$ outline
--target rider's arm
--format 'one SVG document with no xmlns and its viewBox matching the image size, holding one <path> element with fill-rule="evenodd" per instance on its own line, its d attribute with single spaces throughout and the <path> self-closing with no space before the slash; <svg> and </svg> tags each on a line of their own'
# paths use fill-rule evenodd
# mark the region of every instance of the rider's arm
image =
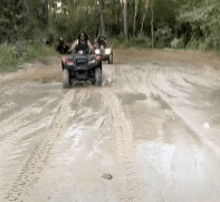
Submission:
<svg viewBox="0 0 220 202">
<path fill-rule="evenodd" d="M 89 47 L 89 48 L 92 52 L 94 49 L 94 48 L 91 42 L 88 40 L 87 43 Z"/>
<path fill-rule="evenodd" d="M 103 40 L 107 45 L 107 40 L 103 38 Z"/>
<path fill-rule="evenodd" d="M 72 44 L 68 51 L 68 52 L 72 52 L 74 50 L 78 43 L 78 40 L 75 40 Z"/>
</svg>

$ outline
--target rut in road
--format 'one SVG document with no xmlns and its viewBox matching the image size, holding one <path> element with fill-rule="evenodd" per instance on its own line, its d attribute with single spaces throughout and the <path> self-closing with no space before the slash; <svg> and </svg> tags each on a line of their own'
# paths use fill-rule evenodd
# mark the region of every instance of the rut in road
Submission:
<svg viewBox="0 0 220 202">
<path fill-rule="evenodd" d="M 22 168 L 17 178 L 13 184 L 7 195 L 4 200 L 5 202 L 8 201 L 17 201 L 21 195 L 28 191 L 31 186 L 35 183 L 37 182 L 39 174 L 43 168 L 44 165 L 48 157 L 50 150 L 58 136 L 62 133 L 65 128 L 69 115 L 70 110 L 69 105 L 69 104 L 73 99 L 74 93 L 73 95 L 72 91 L 68 91 L 64 96 L 64 97 L 60 104 L 59 109 L 53 120 L 48 132 L 43 138 L 41 143 L 33 149 L 25 164 Z"/>
<path fill-rule="evenodd" d="M 139 194 L 140 190 L 144 190 L 141 187 L 139 178 L 137 174 L 137 169 L 136 167 L 134 154 L 135 150 L 133 143 L 132 132 L 131 124 L 124 114 L 123 109 L 118 99 L 115 94 L 109 90 L 102 89 L 101 93 L 103 97 L 104 106 L 110 111 L 112 117 L 113 127 L 115 133 L 116 139 L 117 150 L 116 152 L 118 157 L 117 162 L 119 173 L 116 184 L 121 186 L 117 188 L 116 192 L 120 201 L 144 201 L 140 198 L 141 194 Z"/>
</svg>

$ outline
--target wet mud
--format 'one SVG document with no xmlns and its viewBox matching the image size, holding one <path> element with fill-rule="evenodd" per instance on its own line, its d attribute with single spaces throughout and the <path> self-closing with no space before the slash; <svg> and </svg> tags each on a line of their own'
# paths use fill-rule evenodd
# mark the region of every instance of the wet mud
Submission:
<svg viewBox="0 0 220 202">
<path fill-rule="evenodd" d="M 185 202 L 216 202 L 220 200 L 220 143 L 219 139 L 220 133 L 220 92 L 219 88 L 220 78 L 215 74 L 203 70 L 197 66 L 179 63 L 156 62 L 148 61 L 142 58 L 142 62 L 133 61 L 133 63 L 108 65 L 103 64 L 103 82 L 101 87 L 95 87 L 89 83 L 83 84 L 75 84 L 67 89 L 63 89 L 58 73 L 45 82 L 40 74 L 34 76 L 32 81 L 27 79 L 21 80 L 16 76 L 6 79 L 0 78 L 1 85 L 0 100 L 0 201 L 44 202 L 49 201 L 56 202 L 60 201 L 71 202 L 84 201 L 95 202 L 99 201 L 124 202 L 130 201 L 135 202 L 174 202 L 178 201 Z M 38 68 L 35 72 L 42 72 Z M 42 73 L 47 72 L 44 68 Z"/>
</svg>

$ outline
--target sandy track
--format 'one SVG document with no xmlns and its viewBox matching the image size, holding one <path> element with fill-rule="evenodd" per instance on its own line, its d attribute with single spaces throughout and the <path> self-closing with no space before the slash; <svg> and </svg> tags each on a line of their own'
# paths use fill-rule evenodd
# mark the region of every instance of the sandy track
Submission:
<svg viewBox="0 0 220 202">
<path fill-rule="evenodd" d="M 212 63 L 182 64 L 180 52 L 172 53 L 179 55 L 176 62 L 167 59 L 171 51 L 166 51 L 164 56 L 161 51 L 155 52 L 140 51 L 136 59 L 125 64 L 121 64 L 126 57 L 130 57 L 127 52 L 120 51 L 116 56 L 116 65 L 104 65 L 103 72 L 103 86 L 98 88 L 89 84 L 73 86 L 67 90 L 62 88 L 60 80 L 58 58 L 50 67 L 36 66 L 33 70 L 27 69 L 19 73 L 1 76 L 0 110 L 1 114 L 0 119 L 0 201 L 12 201 L 26 202 L 51 201 L 88 201 L 93 202 L 102 201 L 147 201 L 158 202 L 169 201 L 218 202 L 220 197 L 219 150 L 220 91 L 219 86 L 220 80 L 214 69 L 203 67 Z M 130 50 L 130 54 L 138 54 Z"/>
<path fill-rule="evenodd" d="M 51 148 L 53 146 L 54 142 L 61 133 L 62 135 L 62 130 L 66 127 L 66 123 L 68 118 L 69 111 L 70 111 L 68 107 L 69 106 L 69 102 L 73 100 L 73 95 L 69 92 L 67 92 L 61 102 L 58 106 L 58 114 L 55 113 L 55 115 L 52 120 L 51 127 L 50 125 L 50 130 L 46 131 L 47 132 L 42 138 L 39 144 L 33 148 L 32 152 L 31 152 L 30 156 L 27 157 L 27 160 L 19 173 L 17 178 L 13 184 L 7 195 L 4 199 L 11 201 L 16 201 L 23 193 L 28 191 L 31 186 L 37 181 L 39 177 L 38 175 L 41 171 L 42 170 L 47 159 Z"/>
<path fill-rule="evenodd" d="M 213 52 L 190 51 L 178 50 L 166 49 L 168 50 L 143 50 L 130 49 L 126 50 L 114 50 L 114 63 L 117 64 L 136 63 L 134 64 L 149 62 L 159 62 L 174 63 L 178 64 L 179 63 L 197 66 L 207 73 L 218 74 L 219 76 L 220 64 L 220 57 L 217 53 Z M 0 84 L 15 82 L 28 81 L 34 81 L 47 82 L 56 81 L 60 82 L 62 78 L 61 61 L 61 57 L 49 57 L 40 62 L 30 63 L 24 64 L 22 69 L 15 73 L 1 74 L 0 77 Z"/>
</svg>

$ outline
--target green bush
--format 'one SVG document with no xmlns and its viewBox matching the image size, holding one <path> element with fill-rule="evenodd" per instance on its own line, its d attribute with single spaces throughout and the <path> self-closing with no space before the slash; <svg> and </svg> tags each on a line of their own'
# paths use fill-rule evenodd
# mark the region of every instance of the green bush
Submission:
<svg viewBox="0 0 220 202">
<path fill-rule="evenodd" d="M 43 51 L 43 45 L 41 44 L 27 44 L 27 51 L 24 58 L 26 62 L 27 61 L 30 61 L 37 58 L 42 55 Z"/>
<path fill-rule="evenodd" d="M 220 30 L 220 22 L 218 17 L 220 12 L 220 6 L 219 1 L 215 0 L 217 1 L 205 1 L 207 2 L 201 1 L 187 1 L 181 6 L 179 11 L 179 15 L 177 19 L 180 23 L 186 23 L 190 25 L 190 29 L 188 30 L 191 36 L 191 40 L 190 41 L 185 48 L 189 49 L 206 51 L 209 50 L 215 50 L 215 51 L 220 49 L 220 34 L 219 36 Z"/>
<path fill-rule="evenodd" d="M 4 44 L 0 46 L 0 72 L 5 72 L 17 70 L 19 68 L 15 68 L 16 65 L 18 67 L 17 63 L 18 65 L 20 61 L 20 60 L 18 55 L 16 51 L 16 47 L 14 46 Z"/>
<path fill-rule="evenodd" d="M 142 35 L 137 36 L 139 37 L 134 37 L 130 39 L 129 38 L 129 42 L 130 44 L 135 46 L 145 44 L 146 40 L 146 37 Z"/>
<path fill-rule="evenodd" d="M 119 48 L 123 46 L 125 42 L 124 43 L 124 38 L 120 37 L 116 37 L 118 38 L 109 38 L 108 41 L 108 45 L 112 47 L 113 48 Z"/>
<path fill-rule="evenodd" d="M 37 59 L 42 60 L 42 58 L 52 55 L 57 55 L 57 53 L 53 47 L 49 47 L 44 45 L 45 44 L 38 43 L 22 42 L 20 41 L 13 45 L 1 44 L 0 47 L 0 73 L 16 71 L 20 68 L 20 64 L 25 62 L 29 62 Z"/>
<path fill-rule="evenodd" d="M 192 38 L 191 41 L 187 44 L 186 48 L 189 49 L 204 51 L 209 51 L 213 50 L 218 51 L 220 48 L 220 43 L 218 39 L 215 39 L 211 37 L 208 37 L 204 39 L 198 39 Z"/>
<path fill-rule="evenodd" d="M 172 42 L 171 43 L 171 48 L 176 49 L 184 49 L 185 48 L 184 45 L 184 39 L 183 38 L 179 38 L 181 39 L 174 38 Z"/>
<path fill-rule="evenodd" d="M 199 45 L 199 41 L 195 40 L 191 40 L 186 46 L 186 49 L 198 50 Z"/>
<path fill-rule="evenodd" d="M 206 42 L 202 40 L 196 40 L 194 39 L 193 41 L 193 39 L 187 44 L 186 49 L 198 50 L 202 51 L 206 51 L 211 50 L 210 47 L 210 45 Z"/>
<path fill-rule="evenodd" d="M 120 48 L 125 49 L 135 47 L 133 48 L 142 49 L 150 49 L 151 47 L 151 43 L 150 39 L 149 39 L 144 36 L 137 36 L 139 37 L 135 37 L 129 38 L 126 42 L 125 39 L 122 37 L 108 39 L 108 44 L 113 48 Z"/>
</svg>

